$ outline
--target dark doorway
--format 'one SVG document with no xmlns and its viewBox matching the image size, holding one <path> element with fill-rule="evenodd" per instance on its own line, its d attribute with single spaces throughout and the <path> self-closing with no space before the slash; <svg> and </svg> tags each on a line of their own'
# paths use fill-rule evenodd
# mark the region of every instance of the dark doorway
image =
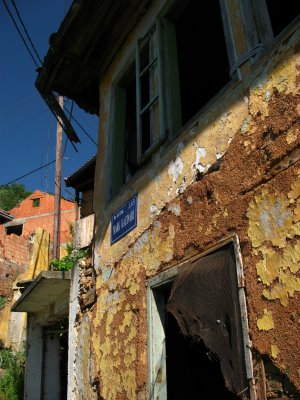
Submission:
<svg viewBox="0 0 300 400">
<path fill-rule="evenodd" d="M 240 398 L 225 387 L 224 379 L 222 374 L 218 357 L 210 352 L 205 346 L 202 339 L 197 340 L 183 335 L 180 330 L 176 321 L 172 314 L 166 311 L 165 320 L 166 352 L 167 384 L 167 396 L 168 400 L 204 399 L 213 399 L 232 400 Z M 167 303 L 170 292 L 170 288 L 165 290 L 165 302 Z"/>
</svg>

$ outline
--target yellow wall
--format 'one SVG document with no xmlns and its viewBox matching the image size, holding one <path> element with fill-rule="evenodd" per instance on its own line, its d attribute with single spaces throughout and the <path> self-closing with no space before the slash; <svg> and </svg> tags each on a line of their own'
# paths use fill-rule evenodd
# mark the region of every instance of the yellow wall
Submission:
<svg viewBox="0 0 300 400">
<path fill-rule="evenodd" d="M 300 111 L 299 84 L 300 76 L 299 31 L 267 55 L 243 82 L 232 84 L 225 96 L 184 130 L 172 144 L 155 157 L 152 163 L 139 172 L 109 204 L 105 203 L 105 188 L 109 183 L 110 154 L 108 145 L 112 126 L 111 115 L 112 85 L 126 65 L 128 55 L 133 53 L 136 39 L 151 26 L 159 9 L 159 2 L 154 2 L 147 15 L 134 30 L 103 77 L 100 84 L 100 122 L 99 151 L 96 170 L 94 205 L 96 217 L 95 262 L 97 290 L 97 301 L 90 311 L 92 323 L 91 354 L 94 376 L 100 380 L 101 395 L 106 399 L 145 399 L 147 390 L 146 303 L 145 280 L 192 254 L 200 253 L 232 233 L 239 235 L 244 266 L 251 341 L 259 353 L 269 355 L 282 372 L 288 372 L 290 380 L 300 389 L 300 363 L 294 352 L 300 348 L 300 295 L 300 254 L 299 229 L 300 207 L 299 121 Z M 135 193 L 139 193 L 138 226 L 123 239 L 111 246 L 110 241 L 110 218 L 112 213 Z M 220 159 L 220 165 L 214 172 L 206 173 Z M 196 179 L 198 171 L 203 174 L 200 180 Z"/>
</svg>

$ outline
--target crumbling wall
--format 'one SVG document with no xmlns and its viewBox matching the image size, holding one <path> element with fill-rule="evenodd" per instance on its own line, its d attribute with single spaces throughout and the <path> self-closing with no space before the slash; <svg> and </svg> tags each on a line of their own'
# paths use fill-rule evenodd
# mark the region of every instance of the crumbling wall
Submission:
<svg viewBox="0 0 300 400">
<path fill-rule="evenodd" d="M 96 174 L 95 203 L 96 218 L 95 259 L 97 301 L 88 309 L 91 326 L 91 346 L 84 346 L 93 363 L 93 382 L 100 382 L 100 392 L 103 399 L 145 399 L 147 391 L 147 356 L 146 301 L 146 279 L 186 258 L 202 252 L 233 233 L 239 236 L 244 267 L 250 334 L 254 350 L 270 359 L 281 375 L 294 385 L 299 394 L 300 387 L 300 370 L 299 357 L 294 356 L 300 347 L 299 323 L 300 287 L 299 269 L 300 265 L 299 229 L 300 207 L 300 134 L 300 102 L 299 83 L 300 79 L 299 30 L 273 51 L 249 77 L 249 84 L 239 85 L 184 132 L 178 138 L 168 149 L 164 149 L 164 157 L 155 157 L 152 163 L 111 202 L 106 204 L 103 194 L 109 162 L 107 153 L 112 80 L 115 66 L 121 61 L 118 57 L 101 84 L 100 137 L 100 151 Z M 138 227 L 124 238 L 111 247 L 110 242 L 110 216 L 134 191 L 139 195 Z M 81 374 L 81 385 L 91 387 L 91 380 Z M 286 385 L 279 396 L 293 397 Z M 79 320 L 77 332 L 83 329 Z M 272 382 L 272 372 L 266 378 Z M 129 45 L 135 41 L 129 38 Z"/>
<path fill-rule="evenodd" d="M 14 293 L 13 290 L 13 284 L 17 277 L 25 271 L 28 263 L 30 246 L 28 240 L 22 237 L 12 234 L 8 236 L 4 234 L 4 230 L 2 226 L 0 228 L 2 234 L 0 236 L 0 295 L 5 301 L 4 307 L 0 309 L 0 340 L 6 345 L 10 345 L 9 324 L 11 315 L 10 310 Z"/>
<path fill-rule="evenodd" d="M 36 277 L 40 272 L 48 269 L 49 265 L 49 243 L 50 234 L 38 227 L 31 239 L 13 234 L 4 236 L 2 255 L 6 258 L 0 260 L 0 292 L 7 300 L 4 310 L 0 310 L 0 338 L 8 348 L 10 346 L 18 350 L 22 350 L 26 327 L 26 313 L 11 313 L 10 309 L 14 301 L 16 301 L 20 295 L 19 289 L 15 286 L 16 282 L 24 280 L 30 280 Z"/>
<path fill-rule="evenodd" d="M 29 242 L 24 238 L 18 236 L 13 234 L 5 237 L 3 244 L 2 250 L 3 257 L 0 258 L 0 295 L 5 297 L 9 299 L 12 297 L 12 287 L 14 281 L 18 275 L 24 272 L 29 259 Z"/>
<path fill-rule="evenodd" d="M 68 369 L 68 399 L 96 400 L 100 397 L 98 378 L 94 379 L 93 363 L 93 359 L 90 355 L 91 351 L 91 328 L 92 324 L 91 319 L 90 307 L 94 304 L 96 291 L 95 286 L 94 271 L 92 267 L 92 261 L 90 257 L 84 260 L 80 260 L 72 270 L 72 279 L 70 295 L 69 324 L 69 346 Z"/>
</svg>

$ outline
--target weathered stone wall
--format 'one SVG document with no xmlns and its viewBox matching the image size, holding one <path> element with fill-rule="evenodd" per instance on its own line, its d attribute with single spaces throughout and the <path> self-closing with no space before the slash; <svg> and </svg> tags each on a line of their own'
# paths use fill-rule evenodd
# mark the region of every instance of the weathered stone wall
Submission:
<svg viewBox="0 0 300 400">
<path fill-rule="evenodd" d="M 132 51 L 142 28 L 146 32 L 158 10 L 153 8 L 143 26 L 139 24 L 100 83 L 100 151 L 97 159 L 95 196 L 96 228 L 94 261 L 96 273 L 97 302 L 83 312 L 78 312 L 76 331 L 78 335 L 91 322 L 91 343 L 82 345 L 92 360 L 92 370 L 82 361 L 76 372 L 77 387 L 91 387 L 91 382 L 99 382 L 102 399 L 145 399 L 147 391 L 147 359 L 146 294 L 145 283 L 148 278 L 188 257 L 202 252 L 233 233 L 239 236 L 244 267 L 250 335 L 255 350 L 266 357 L 300 390 L 300 370 L 299 357 L 295 357 L 300 346 L 299 324 L 300 288 L 299 270 L 300 266 L 299 222 L 300 214 L 300 164 L 299 159 L 300 103 L 299 82 L 300 78 L 299 29 L 259 62 L 245 81 L 231 85 L 225 98 L 220 99 L 206 114 L 200 115 L 170 146 L 154 157 L 152 164 L 141 170 L 116 198 L 106 203 L 103 189 L 109 182 L 109 152 L 111 92 L 112 82 L 123 67 L 128 53 Z M 139 197 L 138 227 L 114 245 L 110 246 L 110 215 L 136 191 Z M 87 367 L 94 374 L 92 379 L 82 372 Z"/>
</svg>

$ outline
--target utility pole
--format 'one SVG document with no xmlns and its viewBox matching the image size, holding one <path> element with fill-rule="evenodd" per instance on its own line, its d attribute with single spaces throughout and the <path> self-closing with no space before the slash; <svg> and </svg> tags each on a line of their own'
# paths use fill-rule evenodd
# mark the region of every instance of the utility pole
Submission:
<svg viewBox="0 0 300 400">
<path fill-rule="evenodd" d="M 61 195 L 61 177 L 62 155 L 62 122 L 59 117 L 57 124 L 56 147 L 56 160 L 55 183 L 55 190 L 54 213 L 54 223 L 53 246 L 53 258 L 60 259 L 60 233 Z M 59 96 L 58 101 L 61 108 L 63 109 L 64 100 L 63 96 Z"/>
</svg>

